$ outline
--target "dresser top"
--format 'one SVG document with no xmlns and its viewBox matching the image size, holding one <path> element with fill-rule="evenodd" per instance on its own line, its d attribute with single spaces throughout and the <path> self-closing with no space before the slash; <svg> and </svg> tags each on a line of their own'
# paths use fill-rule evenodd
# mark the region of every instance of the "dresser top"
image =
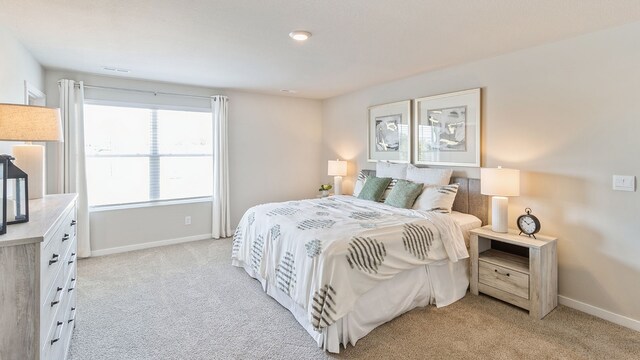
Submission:
<svg viewBox="0 0 640 360">
<path fill-rule="evenodd" d="M 57 223 L 68 208 L 73 207 L 73 202 L 77 199 L 77 194 L 57 194 L 53 195 L 47 195 L 42 198 L 29 201 L 29 221 L 24 223 L 8 225 L 6 234 L 0 236 L 0 247 L 42 242 L 49 232 L 54 230 L 53 225 Z"/>
</svg>

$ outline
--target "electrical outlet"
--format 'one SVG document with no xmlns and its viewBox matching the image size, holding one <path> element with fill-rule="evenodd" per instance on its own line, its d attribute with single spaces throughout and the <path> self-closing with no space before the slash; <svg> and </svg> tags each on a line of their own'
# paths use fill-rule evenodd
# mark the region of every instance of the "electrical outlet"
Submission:
<svg viewBox="0 0 640 360">
<path fill-rule="evenodd" d="M 187 225 L 191 225 L 191 216 L 185 216 L 184 220 L 184 224 Z"/>
</svg>

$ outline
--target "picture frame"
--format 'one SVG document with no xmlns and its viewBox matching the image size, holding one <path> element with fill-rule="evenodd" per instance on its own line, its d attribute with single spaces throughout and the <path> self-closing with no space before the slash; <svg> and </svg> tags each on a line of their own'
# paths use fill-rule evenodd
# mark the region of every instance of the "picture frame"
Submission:
<svg viewBox="0 0 640 360">
<path fill-rule="evenodd" d="M 414 139 L 413 160 L 414 164 L 471 167 L 480 167 L 481 100 L 481 88 L 467 90 L 414 99 L 414 116 L 413 133 Z"/>
<path fill-rule="evenodd" d="M 411 129 L 412 125 L 411 114 L 411 100 L 407 100 L 385 104 L 372 106 L 368 108 L 368 162 L 386 161 L 400 163 L 410 163 L 411 151 L 412 134 Z"/>
</svg>

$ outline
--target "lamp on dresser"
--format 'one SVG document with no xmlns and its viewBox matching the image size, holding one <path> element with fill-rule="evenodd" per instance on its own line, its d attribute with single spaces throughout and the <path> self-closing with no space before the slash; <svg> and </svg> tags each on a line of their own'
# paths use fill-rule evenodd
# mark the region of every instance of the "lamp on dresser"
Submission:
<svg viewBox="0 0 640 360">
<path fill-rule="evenodd" d="M 342 195 L 341 189 L 342 181 L 342 177 L 347 175 L 347 161 L 335 160 L 328 160 L 328 176 L 334 176 L 334 195 Z"/>
<path fill-rule="evenodd" d="M 63 136 L 59 109 L 37 106 L 13 104 L 0 104 L 0 141 L 21 141 L 29 143 L 16 145 L 12 148 L 15 159 L 15 165 L 24 171 L 28 176 L 29 199 L 36 199 L 44 197 L 45 177 L 45 153 L 44 146 L 36 144 L 30 142 L 63 141 Z"/>
<path fill-rule="evenodd" d="M 508 169 L 498 166 L 498 168 L 481 168 L 481 194 L 492 196 L 492 223 L 491 228 L 494 232 L 503 233 L 508 233 L 508 196 L 519 196 L 520 192 L 520 171 L 515 169 Z"/>
</svg>

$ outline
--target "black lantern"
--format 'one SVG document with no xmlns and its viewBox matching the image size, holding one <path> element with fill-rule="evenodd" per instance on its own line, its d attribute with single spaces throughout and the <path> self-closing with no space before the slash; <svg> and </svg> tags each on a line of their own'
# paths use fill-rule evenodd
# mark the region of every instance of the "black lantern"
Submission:
<svg viewBox="0 0 640 360">
<path fill-rule="evenodd" d="M 28 177 L 26 173 L 12 163 L 13 157 L 6 155 L 0 155 L 0 160 L 3 164 L 3 200 L 2 198 L 3 217 L 6 217 L 6 225 L 27 222 L 29 221 L 28 196 Z"/>
</svg>

